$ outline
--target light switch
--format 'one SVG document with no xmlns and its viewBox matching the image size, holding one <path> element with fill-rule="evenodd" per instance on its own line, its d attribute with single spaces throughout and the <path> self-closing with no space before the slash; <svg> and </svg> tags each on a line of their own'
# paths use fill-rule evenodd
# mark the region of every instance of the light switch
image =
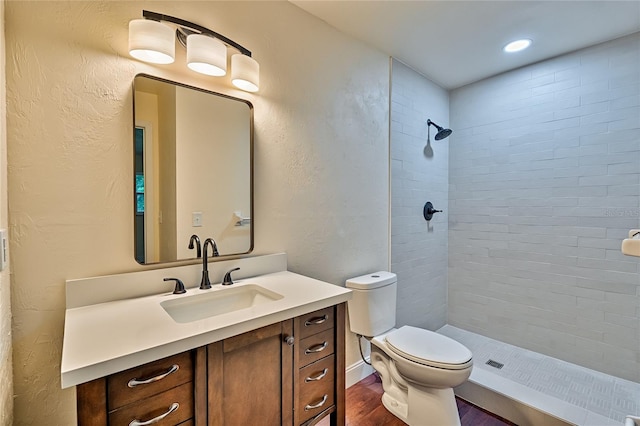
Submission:
<svg viewBox="0 0 640 426">
<path fill-rule="evenodd" d="M 202 225 L 202 212 L 192 212 L 192 227 L 201 227 Z"/>
</svg>

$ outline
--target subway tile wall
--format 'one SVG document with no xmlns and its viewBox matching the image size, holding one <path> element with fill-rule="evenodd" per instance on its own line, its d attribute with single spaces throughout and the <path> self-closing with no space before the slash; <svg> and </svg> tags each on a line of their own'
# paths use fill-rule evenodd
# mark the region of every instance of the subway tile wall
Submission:
<svg viewBox="0 0 640 426">
<path fill-rule="evenodd" d="M 454 326 L 633 381 L 640 381 L 640 259 L 622 255 L 619 248 L 629 229 L 640 227 L 640 33 L 629 36 L 503 74 L 454 90 L 451 94 L 451 125 L 449 179 L 449 223 L 448 322 Z"/>
<path fill-rule="evenodd" d="M 391 268 L 398 276 L 397 314 L 396 325 L 412 325 L 435 330 L 446 324 L 447 294 L 447 257 L 448 223 L 447 219 L 449 150 L 447 140 L 435 141 L 432 126 L 429 143 L 427 143 L 427 118 L 447 128 L 449 124 L 449 96 L 447 92 L 400 62 L 393 60 L 391 87 L 391 133 L 390 137 L 391 185 Z M 446 212 L 436 214 L 429 223 L 422 217 L 423 205 L 430 200 L 436 208 Z"/>
</svg>

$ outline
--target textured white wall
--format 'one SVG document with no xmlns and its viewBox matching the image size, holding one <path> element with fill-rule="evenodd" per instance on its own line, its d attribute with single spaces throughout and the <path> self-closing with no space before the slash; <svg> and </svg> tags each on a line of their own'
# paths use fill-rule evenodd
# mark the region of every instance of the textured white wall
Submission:
<svg viewBox="0 0 640 426">
<path fill-rule="evenodd" d="M 13 421 L 13 385 L 12 362 L 11 317 L 10 288 L 10 282 L 9 267 L 0 273 L 0 384 L 0 425 L 11 425 Z M 7 197 L 7 190 L 6 131 L 6 115 L 5 34 L 0 29 L 0 228 L 6 229 L 8 224 Z M 0 22 L 4 23 L 5 1 L 0 0 Z"/>
<path fill-rule="evenodd" d="M 291 270 L 343 286 L 345 278 L 388 267 L 388 149 L 389 57 L 341 34 L 287 2 L 93 2 L 18 2 L 6 3 L 8 113 L 9 196 L 11 208 L 15 381 L 15 424 L 73 424 L 75 420 L 75 391 L 60 389 L 59 373 L 64 313 L 64 279 L 140 270 L 133 256 L 132 183 L 132 81 L 135 74 L 143 72 L 251 100 L 255 107 L 255 198 L 256 254 L 287 251 Z M 180 50 L 173 66 L 150 66 L 130 59 L 127 52 L 127 21 L 140 17 L 143 8 L 181 17 L 211 28 L 249 47 L 261 66 L 261 91 L 254 96 L 191 73 L 184 65 L 184 52 Z M 348 365 L 358 359 L 357 348 L 349 346 Z"/>
<path fill-rule="evenodd" d="M 510 72 L 453 91 L 451 98 L 452 135 L 450 143 L 449 266 L 448 323 L 500 340 L 635 381 L 640 380 L 640 321 L 640 259 L 621 255 L 619 246 L 629 229 L 640 226 L 640 33 Z"/>
<path fill-rule="evenodd" d="M 447 294 L 448 199 L 449 139 L 434 141 L 435 127 L 430 128 L 430 144 L 427 144 L 427 118 L 444 127 L 449 127 L 449 96 L 448 92 L 400 62 L 393 59 L 391 85 L 391 267 L 398 276 L 397 325 L 412 325 L 434 330 L 446 324 Z M 429 223 L 423 217 L 423 205 L 430 200 L 437 209 L 445 211 L 434 215 Z"/>
</svg>

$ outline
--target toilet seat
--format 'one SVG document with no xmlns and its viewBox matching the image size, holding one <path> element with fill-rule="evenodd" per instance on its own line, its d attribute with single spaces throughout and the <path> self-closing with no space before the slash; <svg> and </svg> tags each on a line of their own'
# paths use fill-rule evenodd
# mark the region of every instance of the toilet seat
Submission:
<svg viewBox="0 0 640 426">
<path fill-rule="evenodd" d="M 456 341 L 447 337 L 434 332 L 423 329 L 410 326 L 404 326 L 387 334 L 384 338 L 390 350 L 402 357 L 417 363 L 437 368 L 453 370 L 459 370 L 469 368 L 472 364 L 472 354 L 470 350 L 463 345 Z"/>
</svg>

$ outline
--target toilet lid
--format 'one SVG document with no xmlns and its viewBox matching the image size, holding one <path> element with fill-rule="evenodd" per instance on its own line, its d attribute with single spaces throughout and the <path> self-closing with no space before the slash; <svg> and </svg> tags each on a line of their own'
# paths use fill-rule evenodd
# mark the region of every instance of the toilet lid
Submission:
<svg viewBox="0 0 640 426">
<path fill-rule="evenodd" d="M 386 335 L 385 339 L 390 349 L 397 354 L 412 361 L 422 364 L 447 369 L 462 369 L 467 367 L 472 358 L 472 354 L 470 350 L 460 343 L 450 338 L 431 331 L 409 326 L 404 326 Z"/>
</svg>

